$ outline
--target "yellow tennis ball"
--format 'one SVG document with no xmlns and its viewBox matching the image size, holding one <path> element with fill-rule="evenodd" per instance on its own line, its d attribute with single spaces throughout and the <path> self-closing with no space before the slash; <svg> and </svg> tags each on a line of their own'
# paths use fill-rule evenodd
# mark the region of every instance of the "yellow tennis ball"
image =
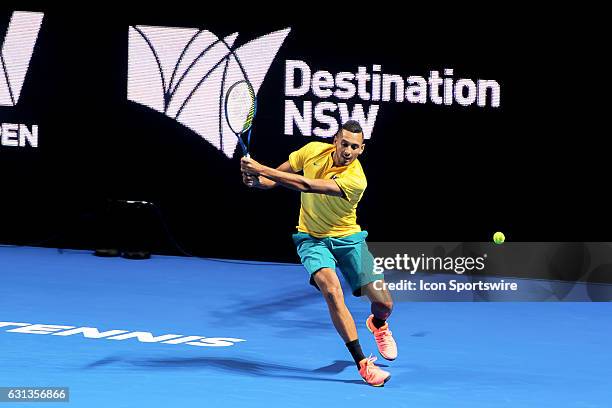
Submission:
<svg viewBox="0 0 612 408">
<path fill-rule="evenodd" d="M 505 239 L 505 237 L 503 233 L 501 232 L 496 232 L 493 237 L 493 241 L 497 244 L 501 244 L 504 243 Z"/>
</svg>

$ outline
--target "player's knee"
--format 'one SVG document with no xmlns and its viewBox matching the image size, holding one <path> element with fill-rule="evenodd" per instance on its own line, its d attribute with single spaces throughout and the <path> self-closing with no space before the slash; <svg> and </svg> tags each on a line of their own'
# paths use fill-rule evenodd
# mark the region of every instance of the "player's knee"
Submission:
<svg viewBox="0 0 612 408">
<path fill-rule="evenodd" d="M 339 304 L 343 302 L 343 294 L 341 286 L 337 284 L 330 284 L 323 289 L 322 287 L 322 292 L 327 302 L 334 305 Z"/>
</svg>

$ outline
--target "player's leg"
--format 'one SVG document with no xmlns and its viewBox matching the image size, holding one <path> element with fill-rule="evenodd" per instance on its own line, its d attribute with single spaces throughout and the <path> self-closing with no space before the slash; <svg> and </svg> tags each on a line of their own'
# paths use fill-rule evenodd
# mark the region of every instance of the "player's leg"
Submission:
<svg viewBox="0 0 612 408">
<path fill-rule="evenodd" d="M 336 271 L 330 268 L 322 268 L 312 275 L 314 281 L 324 297 L 327 304 L 331 319 L 337 331 L 344 341 L 355 362 L 362 377 L 368 384 L 375 386 L 383 386 L 391 377 L 389 373 L 374 365 L 375 358 L 366 358 L 362 351 L 358 338 L 354 320 L 347 307 L 344 300 L 344 295 Z"/>
<path fill-rule="evenodd" d="M 318 239 L 305 233 L 297 233 L 292 236 L 302 263 L 310 275 L 310 283 L 321 291 L 327 304 L 332 321 L 337 331 L 347 345 L 357 365 L 364 356 L 359 345 L 354 321 L 344 302 L 344 297 L 338 277 L 335 271 L 336 261 L 327 245 L 327 241 L 323 239 Z"/>
<path fill-rule="evenodd" d="M 343 291 L 335 270 L 328 268 L 322 268 L 313 274 L 313 278 L 324 298 L 327 304 L 331 319 L 337 331 L 346 344 L 358 339 L 357 332 L 353 318 L 345 304 Z M 361 353 L 360 358 L 356 362 L 364 358 L 363 353 Z"/>
<path fill-rule="evenodd" d="M 367 295 L 371 303 L 371 314 L 366 321 L 366 326 L 374 335 L 380 353 L 386 360 L 394 360 L 397 356 L 397 346 L 386 321 L 390 315 L 393 308 L 393 303 L 390 293 L 384 286 L 384 276 L 374 272 L 374 259 L 366 243 L 367 232 L 363 231 L 347 237 L 335 239 L 333 243 L 334 253 L 343 274 L 350 285 L 355 296 Z"/>
<path fill-rule="evenodd" d="M 332 321 L 338 332 L 343 339 L 357 366 L 360 374 L 367 383 L 374 386 L 381 386 L 390 379 L 390 374 L 373 365 L 375 358 L 365 358 L 360 346 L 354 321 L 344 301 L 344 295 L 337 275 L 335 271 L 336 261 L 328 246 L 328 240 L 317 239 L 305 233 L 297 233 L 292 236 L 302 263 L 310 275 L 310 282 L 321 291 L 327 304 Z"/>
<path fill-rule="evenodd" d="M 397 345 L 388 324 L 387 320 L 391 313 L 393 308 L 393 302 L 390 293 L 382 284 L 385 281 L 379 281 L 375 283 L 369 283 L 362 287 L 362 293 L 368 297 L 371 303 L 371 308 L 372 314 L 366 319 L 366 327 L 373 333 L 379 352 L 384 359 L 391 360 L 396 359 L 398 354 Z"/>
<path fill-rule="evenodd" d="M 385 281 L 381 279 L 378 283 L 374 284 L 374 281 L 362 287 L 362 293 L 367 296 L 371 303 L 372 323 L 375 328 L 381 328 L 386 324 L 386 320 L 390 317 L 393 309 L 393 301 L 390 293 L 386 287 L 381 284 Z"/>
</svg>

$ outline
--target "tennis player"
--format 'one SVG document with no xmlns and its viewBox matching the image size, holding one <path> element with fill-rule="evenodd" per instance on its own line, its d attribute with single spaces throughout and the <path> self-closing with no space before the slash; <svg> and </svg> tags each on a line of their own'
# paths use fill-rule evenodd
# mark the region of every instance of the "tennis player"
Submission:
<svg viewBox="0 0 612 408">
<path fill-rule="evenodd" d="M 244 157 L 241 162 L 243 181 L 249 188 L 270 189 L 278 185 L 301 192 L 301 205 L 298 230 L 293 239 L 302 263 L 310 275 L 310 283 L 322 292 L 327 303 L 332 322 L 352 356 L 364 381 L 373 386 L 383 386 L 390 378 L 390 374 L 374 364 L 376 358 L 371 356 L 366 358 L 360 345 L 354 320 L 345 303 L 343 292 L 336 270 L 337 265 L 350 287 L 354 296 L 367 296 L 371 302 L 371 314 L 366 321 L 366 326 L 373 334 L 380 354 L 387 360 L 394 360 L 397 356 L 397 347 L 387 322 L 394 305 L 388 290 L 375 290 L 373 281 L 383 280 L 383 275 L 373 273 L 373 258 L 366 244 L 367 231 L 362 231 L 356 220 L 356 208 L 367 186 L 366 178 L 358 158 L 364 151 L 364 135 L 359 123 L 351 120 L 345 123 L 333 139 L 333 144 L 312 142 L 289 155 L 289 160 L 274 169 L 261 164 L 251 158 Z M 295 174 L 303 171 L 303 175 Z"/>
</svg>

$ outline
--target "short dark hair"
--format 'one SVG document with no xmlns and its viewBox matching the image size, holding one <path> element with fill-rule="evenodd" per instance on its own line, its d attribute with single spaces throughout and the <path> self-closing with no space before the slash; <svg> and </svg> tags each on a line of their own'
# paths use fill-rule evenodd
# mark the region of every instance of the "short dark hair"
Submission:
<svg viewBox="0 0 612 408">
<path fill-rule="evenodd" d="M 336 137 L 340 137 L 342 134 L 342 130 L 346 130 L 352 133 L 361 133 L 362 135 L 362 139 L 365 139 L 362 128 L 358 122 L 354 120 L 350 120 L 346 122 L 345 122 L 336 134 Z"/>
<path fill-rule="evenodd" d="M 347 130 L 348 131 L 352 133 L 363 133 L 362 127 L 360 125 L 356 120 L 349 120 L 343 124 L 341 129 Z"/>
</svg>

